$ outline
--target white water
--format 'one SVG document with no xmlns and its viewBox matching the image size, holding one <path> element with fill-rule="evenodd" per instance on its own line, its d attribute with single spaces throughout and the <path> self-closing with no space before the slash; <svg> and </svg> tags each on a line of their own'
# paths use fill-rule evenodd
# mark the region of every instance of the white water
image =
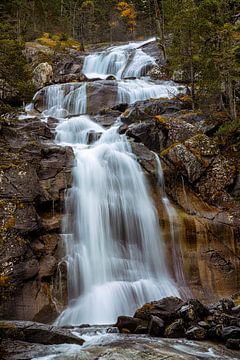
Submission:
<svg viewBox="0 0 240 360">
<path fill-rule="evenodd" d="M 56 140 L 63 145 L 69 145 L 73 147 L 77 163 L 73 173 L 73 186 L 67 198 L 67 205 L 68 211 L 65 221 L 65 236 L 68 270 L 68 283 L 70 302 L 69 307 L 63 312 L 58 320 L 58 324 L 66 324 L 95 323 L 102 324 L 115 322 L 118 315 L 122 314 L 131 315 L 137 307 L 148 301 L 171 295 L 178 295 L 178 291 L 169 276 L 165 264 L 163 243 L 156 212 L 148 193 L 148 188 L 142 171 L 133 154 L 125 136 L 118 135 L 118 124 L 106 131 L 86 116 L 80 116 L 62 122 L 57 128 Z M 94 131 L 102 133 L 102 137 L 91 146 L 87 145 L 88 133 Z"/>
<path fill-rule="evenodd" d="M 112 75 L 119 80 L 123 78 L 132 77 L 138 77 L 146 75 L 146 69 L 151 65 L 156 65 L 155 59 L 150 56 L 140 49 L 140 47 L 154 40 L 154 38 L 147 41 L 132 43 L 126 45 L 118 46 L 111 47 L 104 51 L 97 53 L 91 54 L 86 57 L 83 68 L 83 73 L 90 79 L 97 78 L 101 79 L 105 79 L 109 76 Z"/>
<path fill-rule="evenodd" d="M 170 98 L 176 95 L 180 91 L 181 87 L 171 81 L 153 82 L 149 78 L 144 76 L 149 66 L 153 66 L 157 63 L 154 58 L 144 52 L 140 47 L 148 42 L 144 41 L 110 48 L 105 51 L 88 55 L 85 59 L 83 67 L 83 73 L 90 79 L 96 78 L 101 79 L 105 79 L 112 74 L 118 80 L 103 80 L 101 89 L 98 84 L 94 90 L 94 81 L 91 85 L 92 92 L 96 91 L 96 97 L 104 90 L 106 95 L 106 86 L 111 86 L 112 94 L 110 97 L 115 104 L 124 103 L 132 104 L 137 101 L 142 101 L 147 99 Z M 87 110 L 88 95 L 88 83 L 67 83 L 48 86 L 41 90 L 36 94 L 34 99 L 38 98 L 39 94 L 43 94 L 43 105 L 46 110 L 42 113 L 45 116 L 66 117 L 72 115 L 86 114 Z M 127 78 L 136 78 L 134 81 Z M 114 96 L 114 91 L 116 94 L 116 100 Z M 154 41 L 151 38 L 149 42 Z"/>
<path fill-rule="evenodd" d="M 78 325 L 82 323 L 97 324 L 114 323 L 119 315 L 133 315 L 136 308 L 147 302 L 171 295 L 180 296 L 177 288 L 166 267 L 163 241 L 157 213 L 150 197 L 146 180 L 140 166 L 132 152 L 126 137 L 118 134 L 119 123 L 107 130 L 95 123 L 86 114 L 64 119 L 67 114 L 85 114 L 87 109 L 86 83 L 82 84 L 73 83 L 50 86 L 44 89 L 46 110 L 42 113 L 44 117 L 51 116 L 59 118 L 59 124 L 56 129 L 56 142 L 62 145 L 68 145 L 73 148 L 76 162 L 73 172 L 73 184 L 66 197 L 66 213 L 63 226 L 63 233 L 68 271 L 69 304 L 65 311 L 61 314 L 56 323 L 62 325 Z M 137 43 L 108 50 L 109 55 L 94 54 L 88 57 L 84 66 L 93 73 L 112 74 L 121 77 L 123 73 L 139 75 L 146 63 L 146 55 L 135 58 L 136 54 L 141 54 L 142 50 L 138 51 L 139 42 Z M 177 88 L 173 83 L 165 82 L 156 85 L 143 78 L 135 80 L 118 80 L 118 102 L 131 102 L 152 97 L 170 97 L 169 87 L 176 92 Z M 125 57 L 125 51 L 130 49 L 135 53 L 131 59 Z M 89 141 L 90 134 L 96 141 Z"/>
</svg>

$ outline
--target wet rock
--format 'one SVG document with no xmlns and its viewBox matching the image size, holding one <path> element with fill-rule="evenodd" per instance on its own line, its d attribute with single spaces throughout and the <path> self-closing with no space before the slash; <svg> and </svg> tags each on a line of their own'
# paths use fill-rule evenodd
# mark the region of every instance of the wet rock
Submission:
<svg viewBox="0 0 240 360">
<path fill-rule="evenodd" d="M 164 334 L 165 337 L 172 338 L 180 338 L 185 337 L 185 333 L 184 322 L 182 319 L 178 319 L 166 327 Z"/>
<path fill-rule="evenodd" d="M 53 78 L 53 71 L 52 66 L 47 62 L 43 62 L 45 63 L 40 63 L 33 71 L 33 82 L 37 89 L 39 89 L 51 83 Z"/>
<path fill-rule="evenodd" d="M 57 327 L 28 321 L 0 321 L 0 328 L 4 338 L 8 338 L 16 340 L 26 341 L 31 343 L 46 344 L 44 345 L 61 344 L 65 343 L 68 344 L 75 344 L 82 345 L 84 342 L 84 340 L 72 334 L 71 331 L 65 329 L 63 330 Z"/>
<path fill-rule="evenodd" d="M 224 327 L 222 333 L 222 335 L 223 339 L 227 340 L 228 339 L 240 339 L 240 327 L 232 326 L 228 326 L 230 327 Z"/>
<path fill-rule="evenodd" d="M 157 301 L 152 302 L 144 305 L 135 312 L 134 317 L 135 318 L 151 321 L 151 315 L 161 318 L 162 320 L 167 322 L 172 320 L 176 318 L 177 316 L 176 312 L 180 308 L 183 303 L 184 302 L 180 299 L 176 297 L 167 297 Z"/>
<path fill-rule="evenodd" d="M 151 316 L 151 319 L 148 326 L 148 331 L 151 336 L 154 336 L 159 337 L 163 336 L 165 328 L 165 325 L 163 320 L 155 316 Z"/>
<path fill-rule="evenodd" d="M 162 64 L 165 62 L 164 59 L 164 55 L 162 50 L 155 40 L 153 41 L 148 43 L 141 46 L 141 48 L 144 52 L 152 57 L 156 60 L 158 64 Z"/>
<path fill-rule="evenodd" d="M 185 334 L 188 339 L 193 340 L 204 340 L 206 337 L 206 330 L 199 326 L 193 326 L 187 330 Z"/>
<path fill-rule="evenodd" d="M 229 339 L 225 342 L 227 343 L 225 344 L 228 349 L 236 350 L 240 350 L 240 339 Z"/>
<path fill-rule="evenodd" d="M 134 318 L 126 316 L 119 316 L 117 322 L 115 326 L 119 329 L 120 332 L 126 332 L 126 330 L 132 333 L 134 333 L 138 326 L 140 326 L 142 323 L 143 322 L 139 319 Z"/>
<path fill-rule="evenodd" d="M 201 302 L 196 299 L 191 299 L 184 303 L 183 305 L 179 310 L 178 312 L 179 316 L 183 318 L 184 320 L 188 322 L 197 321 L 203 318 L 208 315 L 209 311 L 208 310 Z"/>
<path fill-rule="evenodd" d="M 95 81 L 97 82 L 90 83 L 88 84 L 87 93 L 87 105 L 88 103 L 87 113 L 92 114 L 96 114 L 98 113 L 105 108 L 109 108 L 113 107 L 116 103 L 117 99 L 117 83 L 114 81 Z"/>
<path fill-rule="evenodd" d="M 141 143 L 135 143 L 131 141 L 130 143 L 131 145 L 132 151 L 136 156 L 138 161 L 147 174 L 153 175 L 155 178 L 156 176 L 157 171 L 156 166 L 156 159 L 154 154 L 145 146 Z"/>
</svg>

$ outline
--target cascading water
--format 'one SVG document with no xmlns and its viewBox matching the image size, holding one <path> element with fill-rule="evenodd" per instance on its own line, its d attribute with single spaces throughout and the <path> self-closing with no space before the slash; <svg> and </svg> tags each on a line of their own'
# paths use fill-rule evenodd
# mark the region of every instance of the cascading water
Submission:
<svg viewBox="0 0 240 360">
<path fill-rule="evenodd" d="M 90 79 L 96 78 L 105 79 L 109 76 L 112 75 L 119 80 L 123 78 L 132 77 L 139 77 L 145 74 L 147 68 L 152 65 L 156 65 L 155 59 L 144 52 L 139 47 L 148 43 L 155 39 L 151 39 L 148 41 L 143 42 L 131 43 L 126 45 L 118 46 L 111 47 L 104 51 L 98 53 L 92 54 L 86 57 L 83 68 L 83 73 Z"/>
<path fill-rule="evenodd" d="M 73 114 L 82 114 L 86 112 L 86 84 L 64 84 L 46 88 L 45 101 L 47 110 L 42 114 L 46 116 L 52 115 L 59 118 L 59 124 L 56 129 L 56 140 L 59 144 L 71 146 L 74 151 L 76 163 L 73 169 L 73 185 L 66 197 L 66 212 L 63 229 L 63 235 L 66 248 L 66 259 L 68 270 L 69 305 L 56 321 L 59 325 L 78 325 L 82 323 L 114 323 L 119 314 L 132 315 L 137 307 L 148 301 L 171 295 L 179 296 L 179 292 L 166 267 L 163 242 L 156 211 L 149 195 L 148 188 L 144 175 L 125 136 L 118 133 L 119 123 L 107 130 L 95 123 L 85 114 L 66 119 L 64 111 Z M 141 73 L 142 63 L 134 60 L 136 53 L 130 60 L 122 54 L 123 46 L 109 51 L 112 59 L 115 59 L 115 68 L 104 63 L 108 55 L 94 54 L 87 57 L 84 70 L 91 68 L 92 73 L 119 74 L 134 69 L 134 75 Z M 169 83 L 154 85 L 143 79 L 124 81 L 124 91 L 121 88 L 121 80 L 118 84 L 120 90 L 126 94 L 124 98 L 121 94 L 119 101 L 133 102 L 151 97 L 168 96 Z M 136 44 L 125 46 L 124 51 L 130 48 L 138 52 Z"/>
<path fill-rule="evenodd" d="M 140 47 L 148 42 L 140 42 L 111 48 L 101 52 L 88 55 L 85 59 L 83 67 L 83 72 L 89 80 L 94 78 L 101 79 L 105 79 L 111 75 L 117 80 L 99 80 L 97 88 L 92 81 L 90 91 L 97 92 L 106 94 L 107 85 L 111 87 L 113 93 L 116 93 L 116 99 L 112 106 L 121 103 L 126 103 L 131 104 L 137 101 L 141 101 L 152 98 L 154 99 L 162 97 L 167 98 L 173 97 L 180 91 L 180 87 L 173 82 L 169 81 L 162 81 L 154 82 L 144 75 L 149 67 L 156 65 L 155 59 L 143 51 Z M 88 92 L 88 82 L 82 83 L 71 83 L 52 85 L 40 90 L 35 96 L 36 100 L 40 94 L 44 100 L 41 104 L 45 109 L 43 115 L 47 116 L 64 117 L 71 115 L 84 114 L 87 112 Z M 133 82 L 132 78 L 136 79 Z"/>
</svg>

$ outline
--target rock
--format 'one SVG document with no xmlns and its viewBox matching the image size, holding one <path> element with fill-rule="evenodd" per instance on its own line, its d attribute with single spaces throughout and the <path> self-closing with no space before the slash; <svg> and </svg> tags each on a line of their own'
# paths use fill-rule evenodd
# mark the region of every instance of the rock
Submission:
<svg viewBox="0 0 240 360">
<path fill-rule="evenodd" d="M 236 170 L 235 166 L 227 158 L 222 155 L 216 156 L 207 172 L 196 185 L 196 189 L 201 195 L 203 199 L 207 199 L 208 201 L 214 198 L 214 195 L 225 189 L 234 182 Z"/>
<path fill-rule="evenodd" d="M 180 101 L 176 100 L 171 100 L 157 99 L 154 100 L 139 101 L 129 106 L 121 116 L 121 121 L 124 123 L 129 125 L 133 123 L 139 122 L 145 120 L 153 120 L 152 117 L 159 115 L 163 115 L 164 117 L 168 117 L 175 113 L 188 106 Z"/>
<path fill-rule="evenodd" d="M 193 326 L 187 330 L 185 334 L 188 339 L 193 340 L 204 340 L 206 337 L 206 330 L 199 326 Z"/>
<path fill-rule="evenodd" d="M 165 328 L 165 326 L 163 320 L 155 316 L 151 316 L 151 319 L 148 326 L 148 332 L 151 336 L 155 336 L 158 337 L 163 336 Z"/>
<path fill-rule="evenodd" d="M 225 344 L 228 349 L 236 350 L 240 350 L 240 339 L 229 339 L 225 342 L 227 343 Z"/>
<path fill-rule="evenodd" d="M 4 318 L 32 320 L 36 318 L 40 321 L 52 321 L 57 317 L 56 306 L 63 307 L 66 295 L 59 296 L 59 289 L 56 281 L 58 274 L 55 270 L 58 259 L 57 249 L 62 240 L 56 232 L 60 232 L 64 195 L 67 186 L 71 187 L 71 169 L 73 162 L 73 153 L 71 149 L 57 146 L 49 143 L 53 136 L 47 124 L 42 122 L 37 118 L 28 119 L 19 121 L 13 118 L 1 121 L 2 125 L 0 143 L 2 161 L 0 167 L 1 188 L 0 205 L 0 235 L 1 239 L 0 246 L 0 272 L 6 281 L 6 286 L 0 288 L 0 317 Z M 64 289 L 65 276 L 62 276 Z"/>
<path fill-rule="evenodd" d="M 161 157 L 162 157 L 178 170 L 181 174 L 187 178 L 190 183 L 194 182 L 202 176 L 206 170 L 209 164 L 203 161 L 205 160 L 199 158 L 194 154 L 188 150 L 186 146 L 182 144 L 178 144 L 172 146 L 161 153 Z"/>
<path fill-rule="evenodd" d="M 39 89 L 51 83 L 53 78 L 53 70 L 51 65 L 47 62 L 43 63 L 41 63 L 34 69 L 33 74 L 33 82 L 37 89 Z"/>
<path fill-rule="evenodd" d="M 184 303 L 183 305 L 179 310 L 178 312 L 179 316 L 183 318 L 186 322 L 198 321 L 208 315 L 209 313 L 208 309 L 199 301 L 196 299 L 191 299 Z"/>
<path fill-rule="evenodd" d="M 82 345 L 84 342 L 84 340 L 72 334 L 71 331 L 65 329 L 63 330 L 55 326 L 36 323 L 29 321 L 0 321 L 0 328 L 4 338 L 8 338 L 16 340 L 26 341 L 31 343 L 46 344 L 44 345 L 61 344 L 65 343 L 68 344 L 75 344 Z"/>
<path fill-rule="evenodd" d="M 145 146 L 141 143 L 138 143 L 130 142 L 132 150 L 132 151 L 136 156 L 138 161 L 144 170 L 147 174 L 152 175 L 156 178 L 157 171 L 156 166 L 156 158 L 153 152 L 152 152 Z"/>
<path fill-rule="evenodd" d="M 154 66 L 147 72 L 147 77 L 148 75 L 151 79 L 156 80 L 163 80 L 167 78 L 166 74 L 162 71 L 161 67 L 160 67 L 156 65 Z"/>
<path fill-rule="evenodd" d="M 57 260 L 54 256 L 50 255 L 46 255 L 41 259 L 39 264 L 40 268 L 39 269 L 38 276 L 40 279 L 44 277 L 48 277 L 53 275 L 57 267 Z"/>
<path fill-rule="evenodd" d="M 165 129 L 160 127 L 160 125 L 155 121 L 152 121 L 148 122 L 144 122 L 136 124 L 133 124 L 129 126 L 127 132 L 126 130 L 126 135 L 132 138 L 137 142 L 141 142 L 152 151 L 159 152 L 166 144 L 166 135 L 167 133 Z"/>
<path fill-rule="evenodd" d="M 164 334 L 165 337 L 172 338 L 180 338 L 185 337 L 185 333 L 184 322 L 182 319 L 178 319 L 166 327 Z"/>
<path fill-rule="evenodd" d="M 223 298 L 225 299 L 221 299 L 216 303 L 209 305 L 208 308 L 211 314 L 217 311 L 221 313 L 231 314 L 232 310 L 235 306 L 234 302 L 232 299 L 228 298 Z"/>
<path fill-rule="evenodd" d="M 200 326 L 200 327 L 205 329 L 209 329 L 210 325 L 205 321 L 200 321 L 198 322 L 198 326 Z"/>
<path fill-rule="evenodd" d="M 115 326 L 118 328 L 120 332 L 125 332 L 126 329 L 129 332 L 134 333 L 138 326 L 140 326 L 142 323 L 143 322 L 139 319 L 134 318 L 126 316 L 119 316 L 117 322 Z"/>
<path fill-rule="evenodd" d="M 92 114 L 96 114 L 98 113 L 105 108 L 110 108 L 117 104 L 117 82 L 115 81 L 96 81 L 88 84 L 87 93 L 87 105 L 88 103 L 87 113 Z"/>
<path fill-rule="evenodd" d="M 180 308 L 183 303 L 184 302 L 180 299 L 176 297 L 167 297 L 157 301 L 152 302 L 144 305 L 135 312 L 134 317 L 135 318 L 146 320 L 150 321 L 152 315 L 160 318 L 164 321 L 168 322 L 176 318 L 177 316 L 176 312 Z"/>
<path fill-rule="evenodd" d="M 164 55 L 162 50 L 155 40 L 150 42 L 149 42 L 140 47 L 142 48 L 141 49 L 147 54 L 154 58 L 158 64 L 164 64 L 165 60 L 164 59 Z"/>
<path fill-rule="evenodd" d="M 227 340 L 228 339 L 240 339 L 240 327 L 232 326 L 228 326 L 230 327 L 224 327 L 222 333 L 222 335 L 223 339 Z"/>
</svg>

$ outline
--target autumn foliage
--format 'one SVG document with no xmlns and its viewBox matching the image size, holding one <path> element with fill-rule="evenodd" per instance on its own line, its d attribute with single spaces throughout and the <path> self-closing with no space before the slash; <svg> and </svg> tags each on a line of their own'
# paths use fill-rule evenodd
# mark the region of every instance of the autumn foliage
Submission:
<svg viewBox="0 0 240 360">
<path fill-rule="evenodd" d="M 129 4 L 128 3 L 124 1 L 120 1 L 116 6 L 116 8 L 119 12 L 121 17 L 127 22 L 128 29 L 132 32 L 134 32 L 136 28 L 137 23 L 136 20 L 136 13 L 134 8 L 133 5 Z"/>
</svg>

